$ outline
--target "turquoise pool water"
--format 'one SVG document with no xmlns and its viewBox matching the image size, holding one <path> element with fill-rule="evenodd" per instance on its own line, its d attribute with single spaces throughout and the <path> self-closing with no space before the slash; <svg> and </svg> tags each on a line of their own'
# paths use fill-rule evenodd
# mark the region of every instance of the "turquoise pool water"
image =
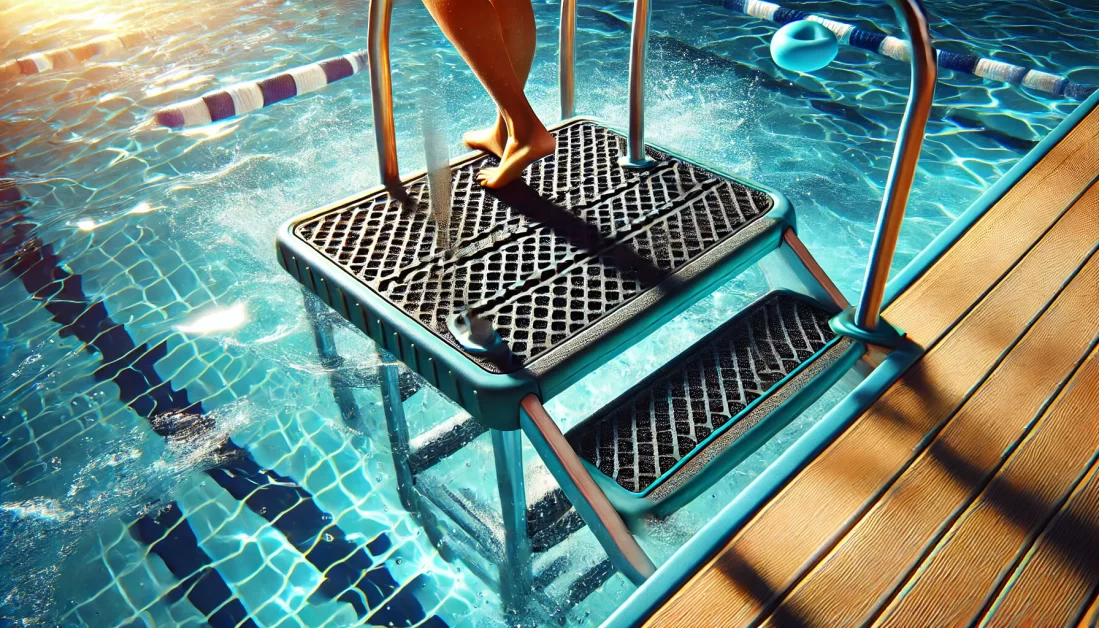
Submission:
<svg viewBox="0 0 1099 628">
<path fill-rule="evenodd" d="M 399 504 L 373 368 L 378 363 L 372 344 L 328 312 L 344 362 L 322 367 L 299 288 L 273 261 L 275 227 L 295 214 L 361 191 L 377 182 L 366 75 L 239 118 L 178 133 L 141 125 L 155 109 L 237 81 L 252 79 L 364 47 L 365 3 L 239 0 L 206 7 L 109 1 L 0 4 L 0 61 L 134 27 L 151 30 L 149 46 L 74 69 L 0 83 L 0 166 L 19 191 L 0 190 L 0 533 L 0 625 L 25 621 L 49 625 L 352 625 L 373 621 L 430 625 L 506 625 L 540 620 L 550 613 L 504 618 L 495 591 L 462 564 L 445 561 Z M 905 65 L 851 48 L 815 77 L 785 74 L 770 64 L 765 46 L 775 27 L 698 0 L 654 6 L 648 139 L 784 191 L 797 207 L 801 236 L 850 299 L 856 295 L 908 81 Z M 894 269 L 902 267 L 1076 105 L 945 71 Z M 939 45 L 1067 75 L 1077 82 L 1099 82 L 1093 30 L 1099 11 L 1084 0 L 1031 4 L 928 0 Z M 399 149 L 403 171 L 423 168 L 420 118 L 423 102 L 440 102 L 451 155 L 460 154 L 460 133 L 491 118 L 492 105 L 417 2 L 399 0 L 393 16 L 393 57 Z M 665 328 L 552 402 L 550 410 L 569 425 L 723 320 L 766 286 L 766 274 L 757 268 L 714 293 Z M 578 40 L 578 111 L 624 125 L 629 2 L 581 3 Z M 692 505 L 657 525 L 643 542 L 658 562 L 668 556 L 843 394 L 840 386 Z M 621 576 L 613 576 L 582 601 L 568 599 L 575 581 L 603 560 L 592 538 L 583 529 L 542 559 L 561 569 L 544 583 L 555 619 L 572 624 L 598 623 L 633 590 Z M 427 477 L 488 506 L 496 499 L 484 436 Z M 528 92 L 545 120 L 556 118 L 556 3 L 536 2 L 540 45 Z M 403 381 L 411 429 L 421 431 L 459 412 L 436 392 L 407 376 Z M 879 3 L 797 2 L 792 5 L 875 29 L 894 22 Z M 344 425 L 332 396 L 333 380 L 350 391 L 364 414 L 361 425 Z"/>
</svg>

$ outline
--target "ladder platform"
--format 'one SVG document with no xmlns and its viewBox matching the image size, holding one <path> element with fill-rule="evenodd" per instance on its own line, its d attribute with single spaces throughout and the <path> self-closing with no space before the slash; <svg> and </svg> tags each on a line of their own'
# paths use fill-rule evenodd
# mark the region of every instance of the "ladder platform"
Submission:
<svg viewBox="0 0 1099 628">
<path fill-rule="evenodd" d="M 837 335 L 828 324 L 835 311 L 793 292 L 775 290 L 702 339 L 665 366 L 606 405 L 604 409 L 570 431 L 566 438 L 615 506 L 627 518 L 650 514 L 665 516 L 686 503 L 754 451 L 826 391 L 861 355 L 861 344 Z"/>
<path fill-rule="evenodd" d="M 719 173 L 662 150 L 647 149 L 655 165 L 644 169 L 626 169 L 616 163 L 626 144 L 624 136 L 588 119 L 573 119 L 551 129 L 558 142 L 556 153 L 531 165 L 520 180 L 500 190 L 487 190 L 476 183 L 476 172 L 497 162 L 494 157 L 478 152 L 452 162 L 450 214 L 433 218 L 426 173 L 405 179 L 400 190 L 379 189 L 293 219 L 279 231 L 279 262 L 308 288 L 490 428 L 517 428 L 518 401 L 531 392 L 548 399 L 705 295 L 715 284 L 732 276 L 780 245 L 784 230 L 793 227 L 793 211 L 782 194 Z M 503 359 L 474 354 L 453 336 L 448 325 L 467 310 L 490 322 L 511 353 Z"/>
</svg>

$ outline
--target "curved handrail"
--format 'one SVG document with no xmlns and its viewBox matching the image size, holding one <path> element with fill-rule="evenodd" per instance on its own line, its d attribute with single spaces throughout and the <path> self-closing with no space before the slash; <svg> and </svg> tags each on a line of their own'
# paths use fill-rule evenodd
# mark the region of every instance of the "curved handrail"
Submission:
<svg viewBox="0 0 1099 628">
<path fill-rule="evenodd" d="M 393 101 L 391 71 L 389 55 L 390 28 L 393 0 L 370 0 L 368 27 L 368 58 L 372 107 L 379 172 L 382 183 L 390 189 L 400 184 L 400 180 L 393 114 Z"/>
<path fill-rule="evenodd" d="M 901 124 L 896 145 L 886 183 L 884 195 L 872 245 L 862 293 L 854 315 L 855 325 L 862 330 L 873 331 L 877 329 L 880 319 L 883 296 L 924 138 L 926 124 L 931 111 L 937 74 L 936 58 L 925 14 L 917 0 L 890 0 L 909 38 L 909 53 L 911 65 L 911 80 L 909 98 Z"/>
</svg>

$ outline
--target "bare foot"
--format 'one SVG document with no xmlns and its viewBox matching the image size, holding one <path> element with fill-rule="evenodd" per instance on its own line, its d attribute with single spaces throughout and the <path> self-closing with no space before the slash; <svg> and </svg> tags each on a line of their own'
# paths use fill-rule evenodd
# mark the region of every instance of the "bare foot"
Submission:
<svg viewBox="0 0 1099 628">
<path fill-rule="evenodd" d="M 499 157 L 503 155 L 508 137 L 507 125 L 499 115 L 494 126 L 468 132 L 463 137 L 464 144 L 471 149 L 484 151 Z"/>
<path fill-rule="evenodd" d="M 524 169 L 533 162 L 553 153 L 556 147 L 556 139 L 543 127 L 539 126 L 531 138 L 521 141 L 509 137 L 502 155 L 500 166 L 493 168 L 485 168 L 478 172 L 477 177 L 478 182 L 485 187 L 492 188 L 500 188 L 520 177 Z"/>
</svg>

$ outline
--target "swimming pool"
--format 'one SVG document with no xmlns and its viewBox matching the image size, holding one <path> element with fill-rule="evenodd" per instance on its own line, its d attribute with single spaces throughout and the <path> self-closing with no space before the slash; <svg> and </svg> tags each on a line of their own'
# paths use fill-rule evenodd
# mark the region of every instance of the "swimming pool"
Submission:
<svg viewBox="0 0 1099 628">
<path fill-rule="evenodd" d="M 362 76 L 244 117 L 182 132 L 140 127 L 154 109 L 232 83 L 361 48 L 366 13 L 359 3 L 242 2 L 201 9 L 119 2 L 20 5 L 3 9 L 3 59 L 120 30 L 149 28 L 153 42 L 134 54 L 0 86 L 0 154 L 20 197 L 5 188 L 1 206 L 0 361 L 10 375 L 0 389 L 1 524 L 5 532 L 3 617 L 80 625 L 237 623 L 248 613 L 257 625 L 343 625 L 361 622 L 382 607 L 373 620 L 454 625 L 505 624 L 496 595 L 462 564 L 444 561 L 398 504 L 372 368 L 377 363 L 370 343 L 328 312 L 344 362 L 321 364 L 300 292 L 275 263 L 269 246 L 278 223 L 299 212 L 355 193 L 376 182 L 368 89 Z M 834 66 L 813 77 L 784 76 L 768 62 L 764 46 L 774 27 L 707 3 L 686 0 L 654 9 L 648 138 L 784 191 L 797 206 L 802 236 L 849 298 L 857 291 L 907 81 L 905 66 L 848 47 Z M 895 267 L 899 269 L 1076 104 L 945 72 Z M 1006 13 L 972 3 L 928 2 L 941 43 L 1097 83 L 1099 72 L 1080 51 L 1095 40 L 1079 24 L 1095 24 L 1099 11 L 1064 3 Z M 441 101 L 452 156 L 462 131 L 488 119 L 493 108 L 417 3 L 400 2 L 394 14 L 394 81 L 400 156 L 406 172 L 423 166 L 419 116 L 424 102 Z M 765 279 L 758 270 L 728 285 L 555 402 L 555 414 L 575 420 L 685 346 L 758 293 Z M 623 125 L 629 3 L 581 4 L 578 43 L 578 110 Z M 683 541 L 835 400 L 841 389 L 825 399 L 730 475 L 729 480 L 659 526 L 646 544 L 658 562 Z M 540 45 L 529 93 L 543 119 L 556 117 L 555 52 L 557 4 L 537 3 Z M 550 595 L 565 600 L 578 574 L 598 573 L 598 549 L 581 532 L 553 556 L 569 573 L 545 583 Z M 461 484 L 488 449 L 482 439 L 433 471 L 437 482 L 474 493 L 472 501 L 492 504 L 491 477 Z M 576 624 L 601 620 L 633 589 L 617 575 L 577 605 L 561 603 L 559 617 Z M 458 411 L 438 394 L 406 376 L 410 426 L 421 431 Z M 868 27 L 893 23 L 887 8 L 850 3 L 801 2 L 797 6 Z M 332 396 L 331 382 L 351 391 L 363 412 L 360 425 L 344 425 Z"/>
</svg>

